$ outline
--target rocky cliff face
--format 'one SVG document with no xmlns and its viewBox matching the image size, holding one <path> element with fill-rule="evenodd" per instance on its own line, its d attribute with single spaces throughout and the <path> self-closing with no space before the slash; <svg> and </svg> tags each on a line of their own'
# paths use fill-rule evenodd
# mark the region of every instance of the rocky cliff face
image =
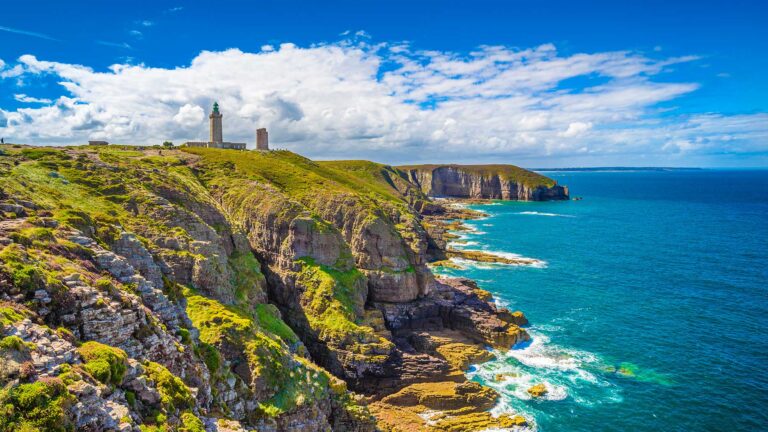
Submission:
<svg viewBox="0 0 768 432">
<path fill-rule="evenodd" d="M 239 152 L 207 149 L 169 150 L 105 147 L 61 149 L 5 146 L 0 153 L 0 420 L 0 431 L 26 427 L 57 430 L 163 430 L 366 431 L 375 429 L 400 430 L 432 427 L 418 420 L 423 404 L 409 402 L 415 396 L 435 391 L 424 383 L 437 383 L 439 395 L 429 397 L 451 408 L 444 426 L 484 430 L 525 420 L 493 418 L 483 411 L 495 398 L 493 391 L 463 383 L 462 369 L 472 362 L 488 358 L 483 344 L 505 349 L 528 337 L 508 311 L 496 309 L 471 281 L 436 279 L 427 266 L 428 250 L 436 245 L 422 214 L 441 212 L 412 176 L 391 167 L 359 161 L 317 163 L 288 152 Z M 411 410 L 406 424 L 393 420 L 401 409 Z M 474 394 L 480 394 L 484 404 L 476 404 Z"/>
<path fill-rule="evenodd" d="M 441 166 L 424 165 L 401 167 L 407 174 L 409 180 L 420 187 L 425 194 L 432 197 L 445 197 L 483 199 L 519 200 L 530 201 L 557 200 L 568 199 L 568 191 L 567 187 L 560 186 L 550 179 L 512 166 L 494 165 L 485 166 L 481 165 L 472 166 L 466 165 L 445 165 Z"/>
</svg>

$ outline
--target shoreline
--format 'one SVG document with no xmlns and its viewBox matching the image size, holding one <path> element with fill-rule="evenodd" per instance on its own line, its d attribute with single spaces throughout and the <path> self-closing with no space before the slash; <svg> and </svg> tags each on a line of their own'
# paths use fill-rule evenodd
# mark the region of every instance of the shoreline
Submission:
<svg viewBox="0 0 768 432">
<path fill-rule="evenodd" d="M 534 427 L 533 419 L 517 413 L 493 413 L 502 395 L 491 387 L 472 380 L 468 373 L 478 366 L 497 359 L 495 352 L 506 352 L 531 338 L 522 326 L 528 326 L 528 321 L 522 311 L 511 311 L 498 305 L 491 293 L 483 289 L 473 279 L 435 274 L 439 292 L 432 294 L 444 298 L 454 307 L 465 302 L 470 306 L 467 311 L 475 321 L 467 328 L 452 322 L 440 329 L 425 329 L 406 332 L 409 342 L 415 346 L 417 352 L 444 359 L 450 367 L 439 372 L 420 370 L 414 382 L 401 381 L 392 392 L 382 391 L 369 399 L 369 407 L 384 430 L 400 431 L 409 430 L 439 430 L 452 431 L 481 430 L 516 430 Z M 460 237 L 454 233 L 469 229 L 462 221 L 482 219 L 490 215 L 462 207 L 468 204 L 491 202 L 488 200 L 455 200 L 439 200 L 442 210 L 439 214 L 425 215 L 423 222 L 433 236 L 437 234 L 438 245 L 430 251 L 430 267 L 434 267 L 441 255 L 453 260 L 450 255 L 464 255 L 476 262 L 503 265 L 528 265 L 530 261 L 524 258 L 516 260 L 481 251 L 462 251 L 449 247 L 450 242 Z M 493 328 L 493 322 L 506 323 L 507 330 L 500 332 Z M 464 295 L 467 300 L 458 300 Z"/>
<path fill-rule="evenodd" d="M 541 260 L 519 256 L 509 253 L 504 256 L 498 253 L 483 250 L 458 248 L 457 246 L 467 243 L 462 237 L 460 233 L 465 232 L 483 234 L 473 227 L 469 226 L 464 222 L 471 220 L 483 220 L 491 217 L 488 213 L 470 208 L 471 205 L 498 205 L 497 200 L 489 199 L 474 199 L 442 198 L 439 203 L 448 209 L 445 215 L 429 218 L 429 222 L 437 225 L 444 229 L 442 238 L 446 240 L 444 251 L 446 259 L 430 261 L 429 265 L 431 269 L 443 267 L 459 270 L 467 270 L 465 262 L 470 265 L 485 264 L 540 267 L 547 264 Z M 492 351 L 487 351 L 487 356 L 479 357 L 465 364 L 461 372 L 469 382 L 474 382 L 472 372 L 476 372 L 481 366 L 499 359 L 493 352 L 499 350 L 493 347 Z M 534 418 L 525 417 L 519 412 L 511 413 L 497 412 L 498 405 L 487 411 L 496 415 L 512 415 L 517 419 L 525 419 L 525 423 L 520 421 L 512 426 L 536 429 Z M 526 390 L 531 398 L 541 398 L 548 395 L 543 382 L 537 384 Z M 476 281 L 470 279 L 478 291 L 483 293 L 481 298 L 496 305 L 500 305 L 492 293 L 479 287 Z M 514 317 L 514 322 L 520 326 L 528 327 L 529 323 L 523 312 L 517 310 L 511 313 Z M 522 341 L 498 352 L 503 356 L 520 344 L 529 343 Z M 509 373 L 502 373 L 495 376 L 495 382 L 503 381 Z M 437 278 L 455 277 L 436 273 Z M 481 384 L 487 390 L 493 387 Z M 496 402 L 500 402 L 500 393 Z M 473 246 L 478 246 L 476 242 Z"/>
</svg>

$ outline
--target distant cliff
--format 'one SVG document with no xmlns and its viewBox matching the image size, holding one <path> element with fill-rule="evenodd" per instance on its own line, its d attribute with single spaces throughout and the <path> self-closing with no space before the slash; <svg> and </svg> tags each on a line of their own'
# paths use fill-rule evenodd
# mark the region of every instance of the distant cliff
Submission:
<svg viewBox="0 0 768 432">
<path fill-rule="evenodd" d="M 453 165 L 420 165 L 402 166 L 398 168 L 406 173 L 409 181 L 419 186 L 422 192 L 429 196 L 436 197 L 445 197 L 534 201 L 553 200 L 564 200 L 569 198 L 567 187 L 557 185 L 556 181 L 536 173 L 511 165 Z"/>
</svg>

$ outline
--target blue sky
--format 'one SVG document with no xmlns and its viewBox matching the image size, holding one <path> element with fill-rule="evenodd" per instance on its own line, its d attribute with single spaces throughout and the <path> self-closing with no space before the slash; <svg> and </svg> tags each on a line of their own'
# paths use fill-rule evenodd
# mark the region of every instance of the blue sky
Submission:
<svg viewBox="0 0 768 432">
<path fill-rule="evenodd" d="M 371 158 L 393 163 L 424 161 L 510 162 L 530 166 L 601 165 L 768 166 L 766 114 L 768 110 L 768 1 L 637 1 L 633 2 L 515 1 L 356 1 L 352 2 L 283 1 L 237 2 L 8 2 L 0 18 L 0 131 L 10 141 L 46 144 L 72 144 L 99 137 L 119 142 L 153 143 L 165 139 L 197 139 L 205 135 L 204 114 L 213 99 L 222 99 L 226 139 L 253 141 L 251 129 L 267 125 L 274 144 L 316 157 Z M 136 114 L 144 91 L 150 115 L 167 117 L 168 122 Z"/>
</svg>

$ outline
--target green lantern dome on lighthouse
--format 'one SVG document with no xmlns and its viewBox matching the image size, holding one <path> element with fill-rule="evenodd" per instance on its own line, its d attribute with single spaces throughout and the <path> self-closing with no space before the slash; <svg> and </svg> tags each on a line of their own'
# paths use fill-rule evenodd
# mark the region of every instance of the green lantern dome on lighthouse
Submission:
<svg viewBox="0 0 768 432">
<path fill-rule="evenodd" d="M 219 107 L 218 102 L 214 102 L 213 107 L 213 113 L 215 114 L 219 114 Z"/>
</svg>

